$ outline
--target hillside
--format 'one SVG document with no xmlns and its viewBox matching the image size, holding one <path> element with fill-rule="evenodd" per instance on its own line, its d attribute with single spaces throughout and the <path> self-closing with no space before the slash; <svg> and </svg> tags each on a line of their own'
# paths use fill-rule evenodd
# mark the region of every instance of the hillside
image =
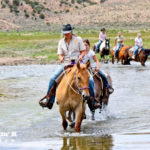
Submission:
<svg viewBox="0 0 150 150">
<path fill-rule="evenodd" d="M 143 1 L 137 0 L 1 0 L 0 7 L 0 30 L 30 30 L 52 30 L 60 27 L 60 25 L 66 23 L 70 23 L 76 26 L 83 27 L 99 27 L 103 26 L 111 28 L 148 28 L 150 24 L 150 0 L 141 0 Z"/>
</svg>

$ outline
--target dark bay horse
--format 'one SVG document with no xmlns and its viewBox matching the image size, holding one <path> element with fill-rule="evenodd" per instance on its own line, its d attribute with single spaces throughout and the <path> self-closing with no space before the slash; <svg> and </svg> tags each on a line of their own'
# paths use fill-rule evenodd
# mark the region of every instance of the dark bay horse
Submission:
<svg viewBox="0 0 150 150">
<path fill-rule="evenodd" d="M 146 62 L 148 56 L 145 50 L 138 50 L 138 51 L 135 56 L 135 59 L 133 60 L 132 58 L 133 53 L 134 49 L 134 47 L 133 47 L 129 49 L 128 50 L 129 60 L 131 60 L 138 62 L 140 62 L 142 66 L 145 66 L 145 62 Z"/>
<path fill-rule="evenodd" d="M 94 73 L 93 71 L 92 75 L 93 74 L 94 83 L 94 87 L 95 97 L 96 101 L 100 102 L 101 106 L 99 107 L 98 107 L 100 110 L 101 113 L 101 110 L 105 108 L 107 106 L 109 99 L 109 97 L 111 93 L 107 92 L 109 93 L 106 92 L 107 88 L 105 87 L 103 78 L 101 77 L 99 73 Z M 97 108 L 94 108 L 92 101 L 87 101 L 89 108 L 92 114 L 92 120 L 95 120 L 94 113 L 95 115 L 95 111 Z M 110 75 L 105 73 L 106 76 L 108 80 L 110 86 L 112 87 L 112 81 L 110 76 L 108 76 Z"/>
<path fill-rule="evenodd" d="M 100 52 L 101 61 L 104 61 L 104 63 L 108 63 L 109 59 L 110 49 L 110 41 L 111 40 L 107 39 L 106 40 L 102 42 L 99 49 L 98 50 L 99 54 Z M 94 52 L 96 49 L 96 45 L 98 44 L 94 44 L 93 49 Z M 105 56 L 107 56 L 107 57 L 105 60 Z"/>
<path fill-rule="evenodd" d="M 56 93 L 57 104 L 59 105 L 59 111 L 61 115 L 62 119 L 62 125 L 65 131 L 67 128 L 68 124 L 66 119 L 67 119 L 66 113 L 67 111 L 71 112 L 75 112 L 76 118 L 75 126 L 75 130 L 76 132 L 80 132 L 80 128 L 83 118 L 83 114 L 84 116 L 86 102 L 84 102 L 84 98 L 87 97 L 89 97 L 89 74 L 87 69 L 89 66 L 89 62 L 88 62 L 85 64 L 81 64 L 78 62 L 77 64 L 73 66 L 73 67 L 70 71 L 65 73 L 60 82 L 57 88 Z"/>
</svg>

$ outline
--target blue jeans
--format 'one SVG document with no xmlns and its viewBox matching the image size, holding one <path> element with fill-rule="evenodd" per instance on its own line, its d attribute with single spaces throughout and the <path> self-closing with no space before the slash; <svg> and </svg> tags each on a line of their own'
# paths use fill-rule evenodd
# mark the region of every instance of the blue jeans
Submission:
<svg viewBox="0 0 150 150">
<path fill-rule="evenodd" d="M 136 44 L 134 48 L 133 56 L 135 56 L 139 48 L 138 44 L 137 46 Z M 143 45 L 141 48 L 144 49 Z"/>
<path fill-rule="evenodd" d="M 105 86 L 108 88 L 110 87 L 107 79 L 105 75 L 102 71 L 99 70 L 99 73 L 104 81 Z"/>
<path fill-rule="evenodd" d="M 94 88 L 94 80 L 92 76 L 93 75 L 90 75 L 89 82 L 89 87 L 92 97 L 95 97 Z"/>
<path fill-rule="evenodd" d="M 100 39 L 96 47 L 96 50 L 98 50 L 102 42 Z"/>
<path fill-rule="evenodd" d="M 49 84 L 48 90 L 47 93 L 49 93 L 49 92 L 53 86 L 55 82 L 58 77 L 63 71 L 63 67 L 61 66 L 59 66 L 59 67 L 54 73 L 50 79 Z M 55 95 L 52 95 L 50 99 L 50 102 L 53 103 L 54 103 L 55 99 Z"/>
<path fill-rule="evenodd" d="M 115 56 L 116 58 L 119 51 L 119 47 L 120 49 L 121 44 L 118 43 L 117 46 L 115 53 Z"/>
</svg>

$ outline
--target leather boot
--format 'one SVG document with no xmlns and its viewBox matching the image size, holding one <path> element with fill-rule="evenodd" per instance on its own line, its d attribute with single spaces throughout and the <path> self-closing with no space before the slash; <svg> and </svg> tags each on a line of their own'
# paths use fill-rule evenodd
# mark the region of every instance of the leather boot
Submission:
<svg viewBox="0 0 150 150">
<path fill-rule="evenodd" d="M 54 84 L 51 89 L 47 94 L 47 95 L 42 98 L 39 102 L 40 106 L 43 107 L 47 107 L 48 109 L 52 109 L 54 102 L 51 102 L 50 100 L 52 96 L 55 96 L 56 90 L 56 82 L 54 82 Z"/>
</svg>

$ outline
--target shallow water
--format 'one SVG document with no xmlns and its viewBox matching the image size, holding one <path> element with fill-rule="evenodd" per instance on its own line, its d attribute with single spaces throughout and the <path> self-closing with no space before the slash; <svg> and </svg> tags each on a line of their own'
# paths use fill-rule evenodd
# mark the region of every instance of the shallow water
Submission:
<svg viewBox="0 0 150 150">
<path fill-rule="evenodd" d="M 18 66 L 0 66 L 0 94 L 4 94 L 0 98 L 0 149 L 10 149 L 25 150 L 29 149 L 33 150 L 58 149 L 66 150 L 75 149 L 83 150 L 87 149 L 91 150 L 106 149 L 116 149 L 120 150 L 125 149 L 149 149 L 150 145 L 150 116 L 149 118 L 150 110 L 150 62 L 146 62 L 146 67 L 142 67 L 139 63 L 133 63 L 129 66 L 123 66 L 119 64 L 111 65 L 113 64 L 101 64 L 101 68 L 106 71 L 109 72 L 112 78 L 115 91 L 110 97 L 108 107 L 100 114 L 97 109 L 95 122 L 90 120 L 91 116 L 88 107 L 86 111 L 87 115 L 87 119 L 82 122 L 81 134 L 76 134 L 73 129 L 68 128 L 68 130 L 64 132 L 61 125 L 61 118 L 58 111 L 58 107 L 55 103 L 53 110 L 43 109 L 38 105 L 38 100 L 46 94 L 49 79 L 52 74 L 59 65 L 40 65 Z"/>
</svg>

